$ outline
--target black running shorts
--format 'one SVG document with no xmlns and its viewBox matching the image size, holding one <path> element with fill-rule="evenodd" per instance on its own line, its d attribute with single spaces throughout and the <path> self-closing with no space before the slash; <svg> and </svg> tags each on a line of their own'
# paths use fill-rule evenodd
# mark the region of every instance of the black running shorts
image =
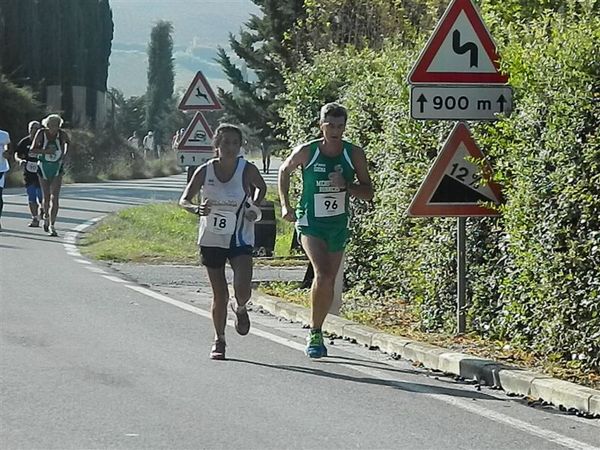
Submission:
<svg viewBox="0 0 600 450">
<path fill-rule="evenodd" d="M 227 260 L 243 255 L 252 255 L 253 251 L 253 247 L 248 245 L 248 246 L 237 247 L 229 248 L 230 249 L 216 247 L 200 246 L 201 264 L 210 268 L 220 268 L 225 266 Z"/>
</svg>

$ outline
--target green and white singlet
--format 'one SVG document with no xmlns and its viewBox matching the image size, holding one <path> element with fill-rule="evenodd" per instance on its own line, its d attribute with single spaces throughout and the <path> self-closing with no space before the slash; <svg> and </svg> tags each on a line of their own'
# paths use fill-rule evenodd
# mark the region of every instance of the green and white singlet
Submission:
<svg viewBox="0 0 600 450">
<path fill-rule="evenodd" d="M 49 140 L 46 135 L 45 131 L 43 131 L 43 149 L 53 148 L 53 152 L 48 154 L 38 154 L 39 165 L 43 179 L 50 180 L 57 176 L 62 174 L 63 164 L 63 157 L 62 142 L 60 138 L 60 131 L 54 140 Z"/>
<path fill-rule="evenodd" d="M 342 174 L 345 180 L 350 183 L 354 180 L 355 170 L 351 160 L 352 146 L 351 142 L 343 141 L 343 151 L 337 156 L 329 157 L 322 154 L 318 146 L 320 139 L 309 143 L 310 152 L 308 162 L 302 171 L 302 178 L 303 186 L 302 195 L 296 211 L 297 219 L 297 226 L 300 233 L 320 237 L 328 241 L 327 235 L 331 235 L 332 231 L 348 230 L 348 218 L 349 198 L 347 190 L 331 186 L 330 174 L 337 172 Z M 332 243 L 335 251 L 341 246 L 345 245 L 346 236 L 343 240 L 343 245 L 339 243 Z"/>
</svg>

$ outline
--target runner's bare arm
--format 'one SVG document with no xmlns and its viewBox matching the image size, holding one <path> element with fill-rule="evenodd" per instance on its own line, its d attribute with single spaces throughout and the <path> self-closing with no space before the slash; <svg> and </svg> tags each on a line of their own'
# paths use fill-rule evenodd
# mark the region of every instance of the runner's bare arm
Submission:
<svg viewBox="0 0 600 450">
<path fill-rule="evenodd" d="M 12 152 L 13 144 L 10 142 L 6 144 L 5 148 L 2 152 L 2 155 L 7 159 L 9 159 Z"/>
<path fill-rule="evenodd" d="M 304 145 L 295 148 L 290 155 L 279 168 L 278 183 L 278 188 L 282 211 L 282 218 L 293 223 L 296 219 L 295 214 L 290 205 L 289 198 L 290 178 L 293 171 L 299 167 L 303 167 L 308 163 L 309 151 L 309 145 Z"/>
<path fill-rule="evenodd" d="M 43 144 L 43 129 L 39 129 L 36 133 L 32 141 L 30 148 L 31 152 L 35 150 L 35 153 L 42 153 L 41 148 Z"/>
<path fill-rule="evenodd" d="M 15 162 L 19 164 L 20 165 L 24 164 L 27 162 L 26 159 L 21 157 L 22 155 L 20 153 L 18 145 L 14 147 L 13 148 L 12 155 Z"/>
<path fill-rule="evenodd" d="M 257 167 L 253 164 L 246 164 L 247 171 L 247 175 L 248 185 L 250 185 L 252 195 L 251 197 L 255 205 L 259 205 L 261 204 L 266 194 L 267 188 L 266 184 Z"/>
<path fill-rule="evenodd" d="M 374 193 L 369 173 L 367 160 L 363 149 L 354 145 L 352 153 L 352 162 L 354 166 L 358 183 L 349 184 L 347 188 L 349 194 L 363 200 L 372 200 Z"/>
<path fill-rule="evenodd" d="M 203 165 L 197 168 L 189 182 L 185 188 L 179 201 L 179 205 L 187 211 L 194 214 L 199 214 L 199 206 L 192 203 L 193 198 L 198 194 L 200 190 L 204 183 L 206 174 L 206 165 Z"/>
<path fill-rule="evenodd" d="M 71 143 L 70 137 L 69 134 L 62 130 L 61 129 L 60 134 L 61 140 L 63 144 L 63 157 L 67 155 L 68 150 L 70 149 Z"/>
</svg>

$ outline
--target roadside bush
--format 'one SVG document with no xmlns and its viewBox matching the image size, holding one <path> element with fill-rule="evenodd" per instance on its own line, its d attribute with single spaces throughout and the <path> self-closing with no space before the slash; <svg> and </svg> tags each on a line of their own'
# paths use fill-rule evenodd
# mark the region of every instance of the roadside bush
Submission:
<svg viewBox="0 0 600 450">
<path fill-rule="evenodd" d="M 578 2 L 559 13 L 548 13 L 530 22 L 506 23 L 490 9 L 489 24 L 497 38 L 504 68 L 511 76 L 515 107 L 512 116 L 490 124 L 471 124 L 475 138 L 489 159 L 504 190 L 505 203 L 499 218 L 468 219 L 469 328 L 487 337 L 512 340 L 515 345 L 568 365 L 597 371 L 600 364 L 600 162 L 599 129 L 600 20 L 591 3 Z M 451 330 L 455 329 L 456 261 L 455 219 L 445 218 L 408 218 L 405 212 L 453 124 L 444 122 L 418 122 L 410 119 L 407 75 L 424 41 L 410 47 L 392 43 L 377 51 L 347 49 L 316 53 L 310 64 L 300 64 L 298 72 L 287 75 L 286 105 L 281 112 L 291 146 L 315 135 L 319 107 L 326 101 L 339 100 L 349 108 L 351 116 L 346 136 L 366 149 L 377 194 L 372 205 L 354 202 L 353 239 L 347 250 L 347 281 L 353 293 L 385 303 L 386 298 L 399 297 L 409 302 L 421 320 L 422 330 Z"/>
<path fill-rule="evenodd" d="M 170 155 L 160 160 L 144 160 L 140 154 L 132 150 L 127 141 L 111 130 L 105 130 L 95 133 L 84 130 L 69 130 L 72 143 L 70 155 L 68 160 L 67 173 L 72 181 L 79 182 L 90 182 L 109 179 L 125 179 L 146 178 L 171 175 L 182 171 L 177 167 L 174 157 Z"/>
</svg>

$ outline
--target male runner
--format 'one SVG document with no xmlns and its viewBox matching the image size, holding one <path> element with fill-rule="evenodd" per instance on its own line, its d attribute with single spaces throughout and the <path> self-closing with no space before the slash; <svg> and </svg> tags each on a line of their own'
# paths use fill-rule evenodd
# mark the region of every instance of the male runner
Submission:
<svg viewBox="0 0 600 450">
<path fill-rule="evenodd" d="M 314 268 L 315 274 L 311 289 L 311 326 L 306 353 L 311 358 L 320 358 L 327 355 L 327 350 L 323 342 L 322 325 L 333 301 L 335 279 L 349 237 L 348 220 L 349 195 L 365 200 L 372 200 L 373 191 L 364 150 L 342 139 L 347 120 L 347 110 L 337 103 L 328 103 L 322 107 L 320 114 L 320 127 L 322 138 L 297 146 L 280 167 L 278 185 L 282 208 L 282 217 L 291 222 L 295 221 L 302 245 Z M 299 167 L 301 167 L 303 183 L 301 199 L 295 212 L 291 207 L 289 198 L 290 174 Z"/>
</svg>

